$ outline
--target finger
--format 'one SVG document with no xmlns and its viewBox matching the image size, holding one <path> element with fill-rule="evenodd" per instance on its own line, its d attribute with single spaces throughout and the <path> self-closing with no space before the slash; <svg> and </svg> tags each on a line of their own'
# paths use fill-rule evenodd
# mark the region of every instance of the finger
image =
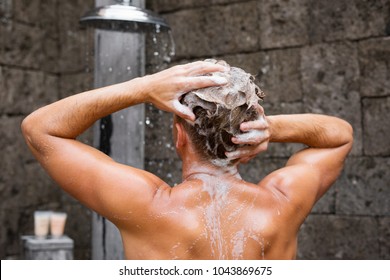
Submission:
<svg viewBox="0 0 390 280">
<path fill-rule="evenodd" d="M 192 87 L 192 89 L 205 88 L 205 87 L 218 86 L 222 86 L 227 84 L 229 82 L 228 81 L 225 77 L 217 76 L 197 76 L 199 77 L 194 77 L 188 78 L 189 80 L 188 85 L 189 83 Z"/>
<path fill-rule="evenodd" d="M 232 152 L 227 152 L 224 154 L 228 157 L 227 158 L 231 160 L 240 158 L 244 158 L 250 156 L 252 154 L 252 150 L 246 149 L 247 148 L 242 148 Z"/>
<path fill-rule="evenodd" d="M 188 107 L 180 103 L 179 100 L 175 100 L 174 102 L 173 100 L 173 107 L 175 111 L 176 114 L 182 118 L 185 119 L 192 121 L 195 121 L 195 116 L 191 109 Z"/>
<path fill-rule="evenodd" d="M 234 137 L 232 137 L 232 142 L 236 144 L 247 144 L 251 145 L 255 144 L 259 144 L 265 140 L 267 139 L 267 133 L 261 130 L 252 130 L 250 131 L 245 133 L 239 134 Z"/>
<path fill-rule="evenodd" d="M 183 91 L 182 95 L 183 94 L 192 90 L 194 90 L 207 87 L 216 86 L 222 86 L 228 83 L 227 79 L 223 77 L 219 76 L 200 76 L 196 77 L 188 77 L 183 79 L 182 81 L 182 85 L 181 90 Z"/>
<path fill-rule="evenodd" d="M 192 76 L 195 76 L 202 75 L 213 72 L 220 72 L 229 71 L 229 68 L 223 65 L 210 62 L 202 61 L 199 61 L 187 64 L 188 70 L 188 74 Z"/>
<path fill-rule="evenodd" d="M 231 160 L 239 158 L 253 157 L 262 152 L 266 151 L 268 147 L 268 142 L 263 142 L 263 143 L 255 147 L 247 147 L 241 148 L 235 151 L 231 152 L 226 152 L 225 155 Z"/>
<path fill-rule="evenodd" d="M 264 117 L 262 115 L 259 119 L 252 121 L 244 122 L 240 124 L 240 130 L 244 132 L 254 130 L 263 130 L 268 128 L 268 124 Z"/>
<path fill-rule="evenodd" d="M 268 145 L 269 143 L 270 142 L 266 141 L 262 143 L 256 147 L 254 152 L 255 152 L 254 154 L 256 155 L 267 150 L 268 149 Z"/>
</svg>

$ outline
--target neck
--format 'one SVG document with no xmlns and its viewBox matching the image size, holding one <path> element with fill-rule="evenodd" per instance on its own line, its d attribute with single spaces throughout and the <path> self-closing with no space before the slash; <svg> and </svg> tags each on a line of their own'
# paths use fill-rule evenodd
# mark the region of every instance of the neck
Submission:
<svg viewBox="0 0 390 280">
<path fill-rule="evenodd" d="M 223 166 L 216 165 L 211 162 L 194 160 L 183 160 L 183 169 L 182 173 L 183 181 L 195 178 L 200 178 L 205 175 L 218 178 L 236 178 L 241 179 L 240 175 L 238 171 L 237 165 Z"/>
</svg>

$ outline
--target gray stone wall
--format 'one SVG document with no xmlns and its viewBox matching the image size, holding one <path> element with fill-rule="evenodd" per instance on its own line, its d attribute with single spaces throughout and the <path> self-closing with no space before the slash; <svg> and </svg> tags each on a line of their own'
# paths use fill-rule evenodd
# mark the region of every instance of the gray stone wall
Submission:
<svg viewBox="0 0 390 280">
<path fill-rule="evenodd" d="M 44 105 L 91 87 L 92 83 L 92 75 L 84 71 L 90 63 L 86 60 L 87 52 L 91 47 L 86 31 L 79 28 L 78 21 L 82 14 L 93 7 L 93 0 L 75 0 L 69 1 L 49 0 L 0 0 L 0 145 L 2 150 L 0 164 L 0 259 L 19 258 L 20 235 L 33 234 L 33 211 L 38 209 L 57 210 L 68 212 L 68 220 L 65 231 L 75 242 L 75 259 L 90 259 L 91 225 L 90 212 L 65 193 L 47 176 L 28 150 L 21 135 L 20 124 L 23 118 L 34 110 Z M 90 137 L 86 134 L 83 141 L 89 141 Z"/>
<path fill-rule="evenodd" d="M 363 0 L 261 0 L 257 1 L 231 0 L 189 0 L 183 1 L 161 0 L 149 2 L 149 8 L 159 12 L 171 25 L 176 45 L 176 55 L 172 64 L 182 63 L 212 57 L 223 59 L 256 75 L 260 85 L 267 95 L 264 105 L 267 114 L 312 112 L 332 115 L 347 119 L 354 128 L 354 146 L 340 177 L 331 190 L 318 202 L 302 227 L 299 236 L 299 259 L 390 259 L 390 141 L 390 91 L 390 20 L 390 0 L 371 1 Z M 173 184 L 180 182 L 180 162 L 175 154 L 172 143 L 170 115 L 148 106 L 146 117 L 145 167 Z M 256 182 L 270 172 L 283 166 L 291 153 L 299 149 L 300 145 L 286 144 L 271 144 L 268 152 L 258 157 L 251 163 L 242 167 L 242 174 L 245 179 Z"/>
<path fill-rule="evenodd" d="M 149 8 L 162 14 L 171 24 L 176 45 L 176 55 L 172 64 L 213 57 L 224 59 L 255 74 L 267 96 L 264 106 L 268 114 L 311 112 L 329 114 L 345 118 L 354 126 L 355 144 L 342 175 L 331 190 L 320 200 L 302 227 L 299 238 L 299 259 L 389 259 L 390 255 L 390 173 L 389 117 L 390 101 L 389 81 L 390 45 L 390 0 L 344 0 L 264 0 L 254 1 L 232 0 L 155 0 L 147 2 Z M 28 151 L 20 133 L 20 123 L 25 116 L 39 107 L 92 86 L 92 75 L 84 70 L 90 65 L 87 54 L 91 47 L 86 31 L 79 28 L 78 19 L 86 11 L 93 7 L 93 0 L 28 0 L 0 0 L 0 143 L 3 152 L 0 161 L 0 259 L 19 258 L 19 236 L 33 232 L 33 211 L 37 209 L 64 210 L 70 215 L 65 232 L 75 241 L 75 259 L 90 259 L 90 212 L 59 189 L 44 172 Z M 170 115 L 146 106 L 145 167 L 173 184 L 180 182 L 181 168 L 172 143 Z M 300 145 L 277 144 L 269 146 L 269 151 L 242 168 L 243 178 L 256 182 L 271 171 L 283 166 L 291 153 L 299 149 Z M 83 141 L 90 142 L 89 134 L 83 136 Z M 153 54 L 149 54 L 149 64 L 153 59 Z"/>
</svg>

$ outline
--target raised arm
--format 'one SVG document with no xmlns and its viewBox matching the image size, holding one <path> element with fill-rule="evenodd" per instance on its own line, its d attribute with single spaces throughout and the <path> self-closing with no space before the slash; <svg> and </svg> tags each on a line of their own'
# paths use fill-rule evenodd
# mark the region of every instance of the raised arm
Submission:
<svg viewBox="0 0 390 280">
<path fill-rule="evenodd" d="M 227 81 L 216 81 L 207 76 L 200 76 L 209 72 L 226 70 L 222 66 L 205 62 L 197 62 L 171 68 L 156 74 L 95 90 L 84 92 L 53 103 L 38 110 L 29 115 L 22 123 L 22 132 L 31 151 L 51 177 L 65 190 L 88 207 L 113 220 L 130 205 L 134 208 L 138 208 L 151 199 L 157 188 L 166 185 L 163 181 L 150 173 L 117 163 L 101 152 L 77 141 L 76 137 L 102 117 L 130 106 L 145 102 L 150 102 L 161 109 L 175 113 L 187 119 L 193 119 L 193 113 L 178 101 L 181 95 L 192 89 L 223 84 Z"/>
<path fill-rule="evenodd" d="M 312 173 L 312 176 L 318 176 L 318 180 L 316 200 L 320 198 L 328 189 L 338 177 L 343 167 L 344 161 L 352 147 L 353 139 L 353 131 L 351 125 L 339 118 L 328 116 L 312 114 L 299 114 L 295 115 L 287 115 L 271 116 L 267 118 L 270 129 L 270 142 L 283 142 L 302 143 L 309 147 L 293 155 L 286 164 L 287 167 L 297 166 L 309 169 L 305 173 Z"/>
<path fill-rule="evenodd" d="M 262 120 L 244 123 L 241 126 L 241 130 L 245 132 L 253 130 L 263 131 L 248 142 L 247 139 L 241 141 L 240 136 L 233 140 L 237 143 L 244 143 L 253 145 L 239 151 L 236 155 L 247 160 L 253 157 L 254 155 L 267 149 L 268 142 L 301 143 L 307 145 L 308 147 L 291 156 L 285 167 L 270 174 L 259 183 L 259 185 L 273 188 L 279 191 L 292 203 L 293 203 L 306 214 L 310 211 L 315 202 L 327 191 L 337 178 L 342 170 L 345 159 L 351 149 L 353 141 L 353 134 L 352 127 L 345 121 L 335 117 L 312 114 L 298 114 L 294 115 L 279 115 L 266 117 L 266 121 Z"/>
<path fill-rule="evenodd" d="M 345 159 L 352 148 L 353 138 L 353 131 L 351 126 L 345 121 L 335 117 L 312 114 L 298 114 L 296 115 L 287 115 L 271 116 L 267 118 L 270 132 L 270 142 L 285 142 L 302 143 L 308 146 L 308 147 L 294 154 L 288 161 L 285 168 L 276 171 L 264 179 L 264 184 L 268 184 L 275 187 L 287 197 L 291 202 L 296 204 L 306 215 L 311 209 L 316 201 L 318 201 L 337 179 L 343 167 Z"/>
</svg>

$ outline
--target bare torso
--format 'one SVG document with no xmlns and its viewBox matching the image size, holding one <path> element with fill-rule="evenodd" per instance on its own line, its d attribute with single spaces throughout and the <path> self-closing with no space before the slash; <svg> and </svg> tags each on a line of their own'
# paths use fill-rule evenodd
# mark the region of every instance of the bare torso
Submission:
<svg viewBox="0 0 390 280">
<path fill-rule="evenodd" d="M 297 233 L 298 228 L 292 220 L 295 212 L 286 199 L 281 193 L 273 189 L 252 184 L 239 179 L 227 180 L 207 175 L 201 178 L 193 178 L 173 188 L 163 187 L 156 192 L 150 205 L 146 208 L 144 213 L 129 217 L 129 224 L 123 223 L 120 228 L 124 245 L 126 258 L 131 259 L 290 259 L 295 258 Z"/>
<path fill-rule="evenodd" d="M 266 117 L 266 124 L 263 119 L 241 123 L 240 128 L 247 137 L 233 137 L 231 141 L 244 147 L 225 154 L 229 161 L 236 160 L 236 165 L 246 162 L 267 149 L 268 142 L 283 143 L 301 143 L 308 147 L 291 156 L 284 167 L 269 174 L 257 185 L 245 182 L 238 178 L 229 170 L 218 175 L 220 169 L 207 165 L 192 144 L 191 138 L 182 123 L 174 121 L 175 147 L 182 162 L 184 183 L 172 188 L 156 176 L 146 171 L 115 162 L 110 157 L 95 149 L 76 140 L 78 136 L 95 122 L 105 116 L 140 103 L 151 103 L 156 107 L 178 115 L 182 118 L 192 121 L 196 118 L 189 108 L 179 102 L 183 94 L 196 89 L 214 86 L 223 86 L 227 81 L 221 82 L 208 78 L 210 73 L 230 70 L 223 66 L 208 62 L 193 62 L 122 83 L 74 95 L 41 108 L 28 116 L 22 123 L 22 131 L 30 150 L 50 176 L 67 192 L 87 207 L 108 218 L 116 224 L 122 235 L 126 257 L 132 259 L 287 259 L 295 258 L 297 233 L 299 228 L 315 203 L 323 196 L 340 174 L 345 159 L 352 147 L 353 139 L 353 129 L 347 122 L 334 117 L 312 114 L 280 115 Z"/>
</svg>

